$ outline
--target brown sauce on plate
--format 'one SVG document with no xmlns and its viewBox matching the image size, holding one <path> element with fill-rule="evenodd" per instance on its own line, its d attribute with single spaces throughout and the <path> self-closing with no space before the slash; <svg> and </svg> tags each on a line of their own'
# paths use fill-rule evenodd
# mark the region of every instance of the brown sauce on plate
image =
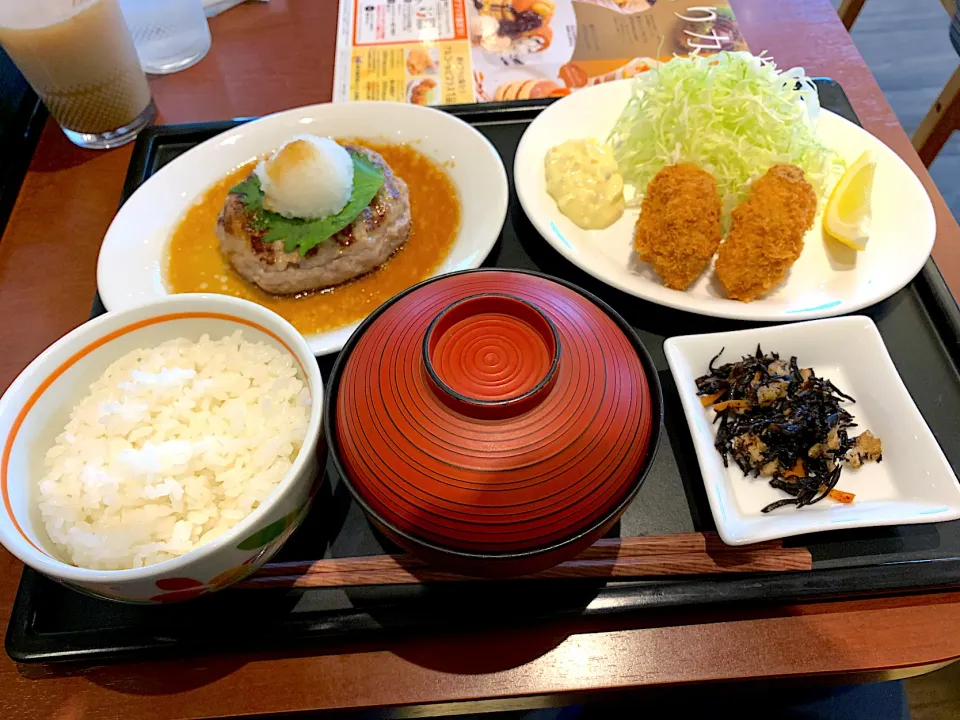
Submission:
<svg viewBox="0 0 960 720">
<path fill-rule="evenodd" d="M 430 276 L 448 254 L 460 225 L 460 205 L 456 189 L 445 171 L 409 145 L 382 145 L 352 141 L 379 153 L 409 188 L 412 228 L 409 240 L 380 268 L 355 280 L 326 290 L 294 296 L 275 296 L 264 292 L 235 273 L 219 249 L 219 241 L 215 233 L 217 218 L 230 188 L 245 178 L 253 170 L 253 163 L 242 166 L 209 189 L 195 206 L 190 208 L 173 233 L 168 249 L 165 285 L 171 293 L 214 292 L 254 301 L 280 314 L 304 334 L 326 332 L 362 319 L 389 298 Z"/>
</svg>

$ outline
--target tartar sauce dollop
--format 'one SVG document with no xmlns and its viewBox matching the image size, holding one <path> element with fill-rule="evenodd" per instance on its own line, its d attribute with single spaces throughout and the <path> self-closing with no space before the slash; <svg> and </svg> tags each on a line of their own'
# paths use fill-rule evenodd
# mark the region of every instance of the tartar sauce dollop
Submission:
<svg viewBox="0 0 960 720">
<path fill-rule="evenodd" d="M 623 180 L 612 151 L 608 146 L 594 139 L 573 139 L 549 149 L 545 158 L 545 167 L 547 191 L 557 203 L 559 211 L 583 229 L 604 229 L 614 222 L 624 213 Z"/>
</svg>

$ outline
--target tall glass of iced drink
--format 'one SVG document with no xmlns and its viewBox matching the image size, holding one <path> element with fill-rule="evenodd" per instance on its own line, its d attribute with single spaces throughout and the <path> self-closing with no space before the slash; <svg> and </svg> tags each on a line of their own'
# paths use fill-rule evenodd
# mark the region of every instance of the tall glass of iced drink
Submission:
<svg viewBox="0 0 960 720">
<path fill-rule="evenodd" d="M 147 82 L 117 0 L 0 0 L 0 43 L 48 108 L 70 140 L 82 147 L 102 149 L 118 146 L 130 141 L 156 117 L 156 111 Z"/>
</svg>

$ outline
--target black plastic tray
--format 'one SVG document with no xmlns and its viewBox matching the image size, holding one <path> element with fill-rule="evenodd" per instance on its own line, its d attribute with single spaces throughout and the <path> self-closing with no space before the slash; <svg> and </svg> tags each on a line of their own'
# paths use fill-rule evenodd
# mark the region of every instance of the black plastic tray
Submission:
<svg viewBox="0 0 960 720">
<path fill-rule="evenodd" d="M 620 581 L 580 580 L 376 587 L 305 590 L 230 590 L 175 606 L 137 606 L 96 599 L 61 586 L 25 568 L 6 637 L 6 650 L 17 662 L 89 661 L 148 659 L 171 654 L 229 652 L 293 646 L 300 643 L 343 643 L 387 632 L 424 632 L 431 627 L 492 627 L 544 618 L 589 616 L 648 608 L 665 608 L 727 602 L 749 603 L 884 593 L 960 585 L 960 523 L 956 522 L 833 532 L 794 538 L 786 544 L 808 546 L 815 562 L 811 572 Z M 648 478 L 614 533 L 623 537 L 714 530 L 713 523 L 680 402 L 662 350 L 663 339 L 672 335 L 742 328 L 750 324 L 696 316 L 656 306 L 605 286 L 566 262 L 531 228 L 513 193 L 506 227 L 485 265 L 536 270 L 567 279 L 610 303 L 635 327 L 652 356 L 664 388 L 665 424 L 660 448 Z M 931 260 L 910 286 L 865 312 L 875 320 L 903 379 L 954 468 L 960 465 L 960 311 Z M 277 561 L 379 554 L 393 550 L 372 529 L 330 467 L 311 515 L 282 549 Z M 157 127 L 139 137 L 123 193 L 125 198 L 159 168 L 193 146 L 240 121 L 207 124 Z M 475 105 L 447 109 L 479 128 L 498 149 L 510 170 L 519 137 L 544 103 L 499 106 Z M 833 81 L 818 81 L 823 105 L 856 122 L 844 93 Z M 330 372 L 333 356 L 319 361 L 325 376 Z M 94 315 L 104 311 L 97 299 Z"/>
</svg>

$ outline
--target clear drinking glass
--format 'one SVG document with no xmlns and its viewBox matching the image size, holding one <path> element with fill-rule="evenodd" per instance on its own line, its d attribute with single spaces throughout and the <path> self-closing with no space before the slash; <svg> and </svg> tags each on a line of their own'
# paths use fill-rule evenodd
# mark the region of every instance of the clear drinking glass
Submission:
<svg viewBox="0 0 960 720">
<path fill-rule="evenodd" d="M 156 118 L 156 112 L 146 78 L 141 68 L 117 0 L 0 0 L 0 43 L 45 104 L 70 140 L 82 147 L 104 149 L 127 143 Z"/>
<path fill-rule="evenodd" d="M 201 60 L 210 48 L 211 38 L 203 6 L 202 0 L 121 0 L 121 7 L 132 36 L 143 70 L 152 74 L 167 74 L 188 68 Z"/>
</svg>

